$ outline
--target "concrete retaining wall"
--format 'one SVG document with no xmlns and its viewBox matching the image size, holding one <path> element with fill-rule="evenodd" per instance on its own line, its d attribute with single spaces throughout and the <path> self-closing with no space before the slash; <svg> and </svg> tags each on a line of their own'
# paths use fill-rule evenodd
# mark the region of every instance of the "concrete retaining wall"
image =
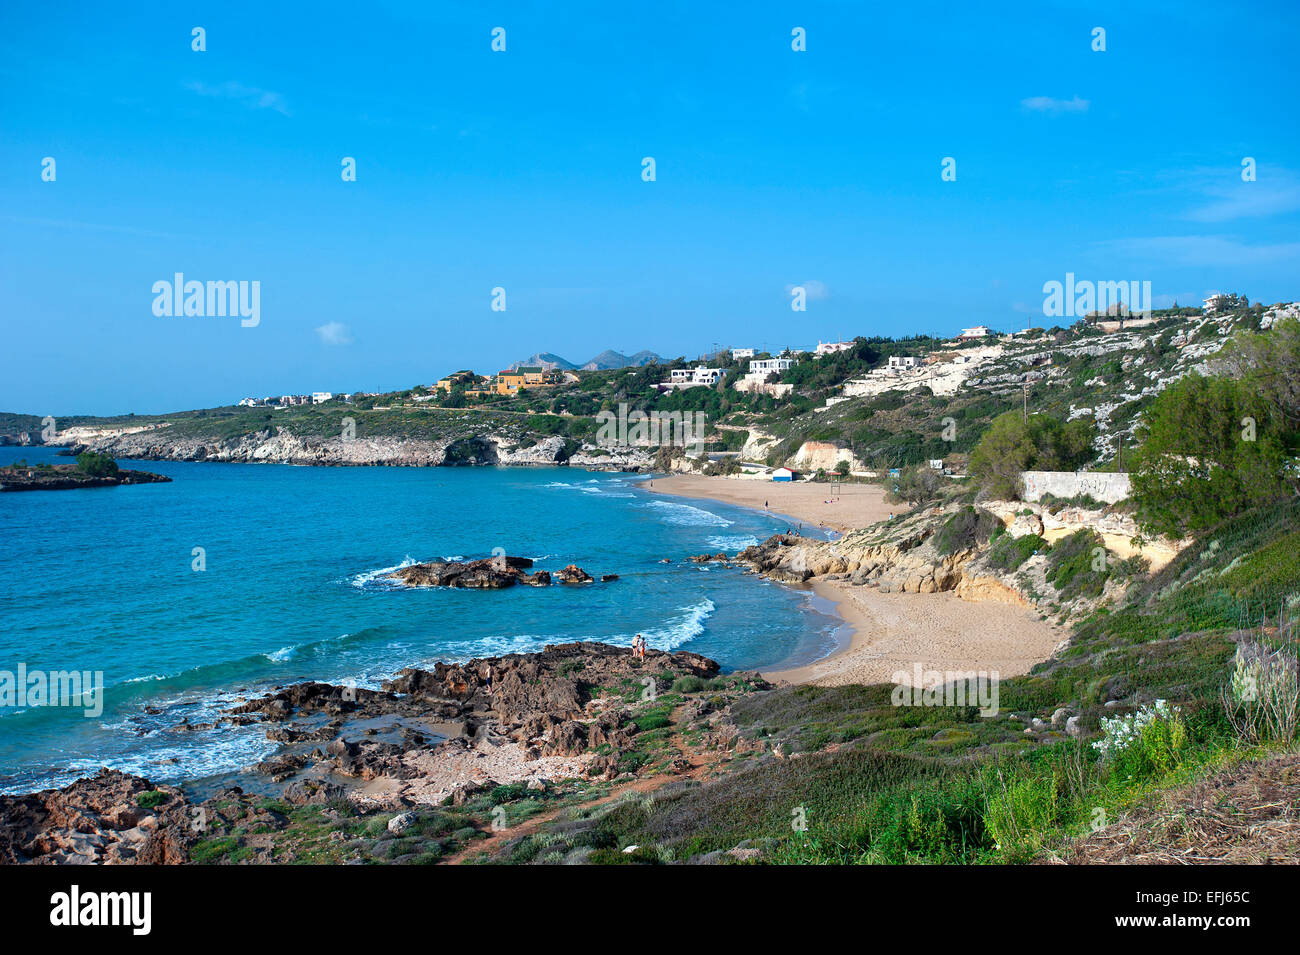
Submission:
<svg viewBox="0 0 1300 955">
<path fill-rule="evenodd" d="M 1025 501 L 1039 501 L 1044 494 L 1049 493 L 1060 498 L 1072 498 L 1078 495 L 1086 494 L 1099 501 L 1112 504 L 1127 498 L 1132 490 L 1128 473 L 1102 472 L 1063 472 L 1027 471 L 1022 473 L 1025 491 L 1024 496 Z"/>
</svg>

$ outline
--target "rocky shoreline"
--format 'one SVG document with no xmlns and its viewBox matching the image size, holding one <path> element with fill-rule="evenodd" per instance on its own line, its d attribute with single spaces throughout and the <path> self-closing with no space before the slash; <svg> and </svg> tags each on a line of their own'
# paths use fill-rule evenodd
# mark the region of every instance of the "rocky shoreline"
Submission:
<svg viewBox="0 0 1300 955">
<path fill-rule="evenodd" d="M 108 769 L 62 788 L 18 796 L 0 796 L 0 863 L 180 863 L 205 860 L 213 845 L 255 827 L 291 842 L 300 836 L 292 817 L 299 810 L 337 814 L 387 812 L 399 814 L 387 825 L 390 837 L 423 810 L 465 806 L 505 787 L 543 794 L 564 780 L 611 781 L 634 778 L 647 767 L 627 757 L 662 693 L 687 680 L 701 685 L 718 677 L 718 663 L 693 653 L 648 651 L 643 662 L 628 649 L 596 643 L 573 643 L 517 654 L 402 671 L 379 691 L 311 682 L 285 687 L 232 708 L 216 725 L 259 726 L 281 749 L 251 770 L 284 788 L 278 801 L 231 786 L 200 803 L 184 790 Z M 261 849 L 249 861 L 273 861 L 274 838 L 248 843 Z M 760 677 L 745 674 L 728 678 L 745 680 L 747 690 L 766 687 Z M 717 700 L 694 711 L 701 716 L 724 714 Z M 717 738 L 735 741 L 735 731 L 720 727 Z M 660 769 L 684 771 L 680 757 Z"/>
<path fill-rule="evenodd" d="M 390 436 L 358 437 L 296 435 L 281 427 L 267 427 L 254 433 L 228 438 L 174 435 L 167 426 L 113 430 L 75 427 L 60 432 L 47 444 L 66 447 L 69 454 L 89 450 L 124 459 L 288 464 L 318 466 L 573 466 L 587 469 L 638 472 L 654 469 L 654 450 L 640 447 L 604 448 L 585 443 L 575 449 L 563 437 L 552 436 L 530 444 L 507 436 L 490 433 L 433 440 Z"/>
<path fill-rule="evenodd" d="M 79 489 L 155 483 L 170 483 L 172 478 L 151 472 L 132 470 L 120 470 L 114 475 L 95 476 L 84 474 L 69 466 L 52 468 L 22 467 L 0 468 L 0 492 L 7 492 Z"/>
</svg>

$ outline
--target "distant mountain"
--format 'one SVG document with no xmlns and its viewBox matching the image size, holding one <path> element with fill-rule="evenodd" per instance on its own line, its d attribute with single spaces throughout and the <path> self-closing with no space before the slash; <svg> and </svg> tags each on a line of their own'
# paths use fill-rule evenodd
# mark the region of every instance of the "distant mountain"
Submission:
<svg viewBox="0 0 1300 955">
<path fill-rule="evenodd" d="M 537 353 L 527 359 L 513 363 L 508 367 L 512 370 L 522 367 L 541 367 L 548 370 L 572 370 L 577 368 L 578 366 L 562 357 L 552 353 Z"/>
<path fill-rule="evenodd" d="M 646 350 L 640 351 L 630 356 L 611 350 L 606 350 L 582 365 L 582 370 L 605 370 L 629 367 L 638 367 L 662 360 L 656 353 Z"/>
<path fill-rule="evenodd" d="M 663 358 L 656 353 L 646 350 L 642 350 L 628 357 L 631 364 L 640 367 L 655 362 L 662 362 Z"/>
<path fill-rule="evenodd" d="M 628 367 L 640 367 L 650 363 L 664 361 L 658 354 L 648 350 L 641 350 L 629 356 L 613 350 L 606 350 L 582 365 L 575 364 L 554 353 L 537 353 L 527 359 L 515 362 L 508 367 L 512 370 L 521 367 L 540 367 L 550 370 L 607 370 Z"/>
</svg>

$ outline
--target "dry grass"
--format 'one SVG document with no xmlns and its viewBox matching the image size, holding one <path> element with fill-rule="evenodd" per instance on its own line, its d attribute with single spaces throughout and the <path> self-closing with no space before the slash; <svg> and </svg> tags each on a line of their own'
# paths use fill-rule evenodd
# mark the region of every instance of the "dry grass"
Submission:
<svg viewBox="0 0 1300 955">
<path fill-rule="evenodd" d="M 1116 823 L 1049 853 L 1041 862 L 1063 864 L 1300 864 L 1300 755 L 1288 754 L 1236 765 L 1201 781 L 1148 798 Z"/>
</svg>

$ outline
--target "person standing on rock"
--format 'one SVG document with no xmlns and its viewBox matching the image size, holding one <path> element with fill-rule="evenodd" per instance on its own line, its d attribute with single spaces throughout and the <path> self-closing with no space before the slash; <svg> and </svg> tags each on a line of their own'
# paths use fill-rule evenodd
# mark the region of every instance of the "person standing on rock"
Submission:
<svg viewBox="0 0 1300 955">
<path fill-rule="evenodd" d="M 482 676 L 484 680 L 487 691 L 491 696 L 493 690 L 493 683 L 494 671 L 491 664 L 485 664 L 482 671 Z"/>
</svg>

